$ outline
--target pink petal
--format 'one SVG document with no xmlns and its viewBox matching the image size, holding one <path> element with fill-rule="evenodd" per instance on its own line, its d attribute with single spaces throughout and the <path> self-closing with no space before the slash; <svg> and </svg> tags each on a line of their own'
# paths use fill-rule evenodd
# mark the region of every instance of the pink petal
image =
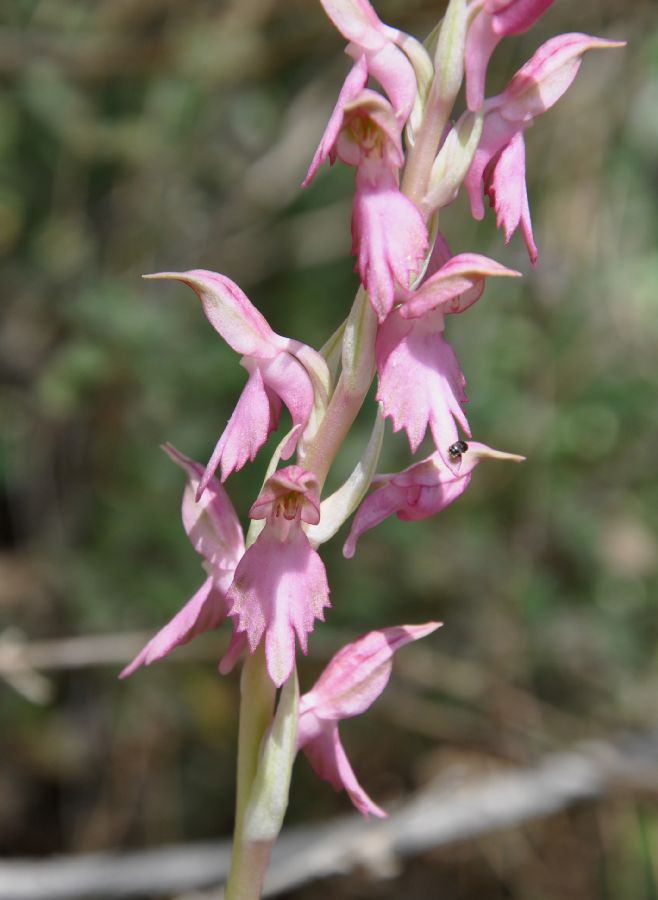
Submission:
<svg viewBox="0 0 658 900">
<path fill-rule="evenodd" d="M 182 519 L 185 530 L 195 550 L 207 560 L 215 569 L 226 570 L 232 573 L 244 552 L 244 541 L 241 527 L 235 510 L 223 486 L 214 478 L 209 480 L 208 489 L 199 501 L 195 500 L 204 470 L 203 466 L 187 457 L 170 444 L 163 447 L 172 460 L 182 467 L 189 478 L 183 495 L 182 510 Z M 223 588 L 228 588 L 230 581 Z"/>
<path fill-rule="evenodd" d="M 307 187 L 315 176 L 319 168 L 328 157 L 333 164 L 335 158 L 335 147 L 337 139 L 343 124 L 345 106 L 353 100 L 365 86 L 368 76 L 365 56 L 360 56 L 348 74 L 341 89 L 338 99 L 305 178 L 301 187 Z"/>
<path fill-rule="evenodd" d="M 384 321 L 394 304 L 396 285 L 407 289 L 413 276 L 418 270 L 427 247 L 427 231 L 421 215 L 416 206 L 398 190 L 396 181 L 383 176 L 379 183 L 373 184 L 364 177 L 360 179 L 358 174 L 352 221 L 353 251 L 357 256 L 357 269 L 380 322 Z"/>
<path fill-rule="evenodd" d="M 224 482 L 232 472 L 240 470 L 247 461 L 253 461 L 258 451 L 266 441 L 269 434 L 277 427 L 281 406 L 280 400 L 272 392 L 267 390 L 259 367 L 255 365 L 251 369 L 248 381 L 224 430 L 213 452 L 197 491 L 197 498 L 201 495 L 208 485 L 217 468 L 221 466 L 221 478 Z"/>
<path fill-rule="evenodd" d="M 443 317 L 440 312 L 430 313 L 422 318 L 405 321 L 396 309 L 379 329 L 376 350 L 379 385 L 376 397 L 383 404 L 385 416 L 392 418 L 394 432 L 404 428 L 408 436 L 411 450 L 415 453 L 423 439 L 429 424 L 437 447 L 444 455 L 449 445 L 458 439 L 457 421 L 467 435 L 471 433 L 461 405 L 468 400 L 464 390 L 466 383 L 453 350 L 443 336 Z"/>
<path fill-rule="evenodd" d="M 223 622 L 227 614 L 227 602 L 224 594 L 216 589 L 213 578 L 209 577 L 181 610 L 175 615 L 173 619 L 156 634 L 130 664 L 124 668 L 119 677 L 126 678 L 142 665 L 149 665 L 169 654 L 175 647 L 185 644 L 196 635 L 217 627 Z"/>
<path fill-rule="evenodd" d="M 313 740 L 304 745 L 303 751 L 308 758 L 316 774 L 322 779 L 329 782 L 336 791 L 345 790 L 356 809 L 365 816 L 372 815 L 383 819 L 388 815 L 368 796 L 358 782 L 340 741 L 337 725 L 331 724 Z"/>
<path fill-rule="evenodd" d="M 259 496 L 250 509 L 249 516 L 253 519 L 264 519 L 272 516 L 277 501 L 288 498 L 295 494 L 294 501 L 290 506 L 289 518 L 294 519 L 298 518 L 307 524 L 316 525 L 320 520 L 320 511 L 319 488 L 316 476 L 297 465 L 291 465 L 275 472 L 266 482 Z"/>
<path fill-rule="evenodd" d="M 260 371 L 265 385 L 270 396 L 275 395 L 280 398 L 291 414 L 293 426 L 299 426 L 298 430 L 292 434 L 281 452 L 282 459 L 288 459 L 294 451 L 307 425 L 313 409 L 314 397 L 313 387 L 309 376 L 303 365 L 289 353 L 281 353 L 273 359 L 259 365 Z"/>
<path fill-rule="evenodd" d="M 273 682 L 279 687 L 287 680 L 294 666 L 296 634 L 303 652 L 306 652 L 307 638 L 316 618 L 323 619 L 323 609 L 329 605 L 329 589 L 323 563 L 300 527 L 291 527 L 286 540 L 281 541 L 268 524 L 251 547 L 246 552 L 238 566 L 227 599 L 230 604 L 230 615 L 236 617 L 236 632 L 246 632 L 250 650 L 254 652 L 264 635 L 268 671 Z"/>
<path fill-rule="evenodd" d="M 472 214 L 475 219 L 480 220 L 484 217 L 484 209 L 482 184 L 485 170 L 491 161 L 496 155 L 524 126 L 510 123 L 500 115 L 496 110 L 486 115 L 480 142 L 464 182 L 470 201 Z"/>
<path fill-rule="evenodd" d="M 372 166 L 378 176 L 380 168 L 391 173 L 390 179 L 397 187 L 397 172 L 404 163 L 404 155 L 401 138 L 401 129 L 391 105 L 382 95 L 369 89 L 364 89 L 344 108 L 344 126 L 337 140 L 336 151 L 339 157 L 347 164 L 357 167 L 363 163 Z M 376 160 L 375 166 L 369 158 L 374 156 Z"/>
<path fill-rule="evenodd" d="M 493 163 L 493 171 L 488 183 L 487 193 L 496 212 L 497 226 L 504 229 L 505 241 L 507 243 L 521 223 L 526 244 L 532 264 L 536 265 L 538 254 L 533 235 L 528 202 L 525 172 L 525 145 L 523 135 L 520 131 L 512 139 Z"/>
</svg>

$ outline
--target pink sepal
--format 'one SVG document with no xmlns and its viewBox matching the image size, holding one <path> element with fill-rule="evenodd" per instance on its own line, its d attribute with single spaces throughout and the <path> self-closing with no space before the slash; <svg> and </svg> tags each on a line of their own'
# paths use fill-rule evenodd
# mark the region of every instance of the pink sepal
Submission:
<svg viewBox="0 0 658 900">
<path fill-rule="evenodd" d="M 301 187 L 308 186 L 325 160 L 329 158 L 331 165 L 336 161 L 336 142 L 344 121 L 344 111 L 346 106 L 353 101 L 366 85 L 368 76 L 365 56 L 360 56 L 348 74 L 342 87 L 335 106 Z"/>
<path fill-rule="evenodd" d="M 120 677 L 125 678 L 142 665 L 149 665 L 165 656 L 178 646 L 186 643 L 198 634 L 218 627 L 227 618 L 228 608 L 226 592 L 233 578 L 236 567 L 244 552 L 244 539 L 236 512 L 223 486 L 214 477 L 210 480 L 207 491 L 198 502 L 195 497 L 204 467 L 183 454 L 170 444 L 163 447 L 170 458 L 185 471 L 187 478 L 182 504 L 183 525 L 194 548 L 203 558 L 209 576 L 189 601 L 146 645 L 133 661 L 121 672 Z M 240 651 L 234 637 L 229 648 L 235 660 Z"/>
<path fill-rule="evenodd" d="M 437 629 L 441 623 L 430 622 L 424 625 L 393 627 L 371 632 L 343 648 L 333 657 L 312 689 L 301 698 L 298 732 L 298 747 L 305 752 L 318 776 L 327 781 L 337 790 L 345 790 L 356 808 L 363 814 L 383 817 L 387 814 L 371 800 L 358 783 L 341 742 L 338 730 L 339 720 L 362 714 L 380 696 L 390 678 L 393 654 L 404 645 L 427 635 Z"/>
<path fill-rule="evenodd" d="M 170 444 L 165 444 L 163 448 L 170 458 L 183 469 L 188 479 L 184 490 L 181 510 L 183 525 L 188 537 L 194 548 L 207 562 L 213 569 L 214 575 L 221 577 L 222 571 L 233 573 L 244 551 L 243 533 L 238 517 L 225 489 L 215 478 L 211 479 L 208 489 L 200 500 L 196 501 L 196 495 L 204 470 L 202 465 L 186 456 Z"/>
<path fill-rule="evenodd" d="M 445 456 L 450 445 L 458 439 L 457 422 L 466 434 L 470 434 L 468 422 L 461 406 L 468 399 L 465 393 L 465 380 L 454 352 L 443 335 L 444 321 L 441 311 L 430 312 L 418 319 L 404 319 L 398 308 L 392 312 L 377 332 L 376 355 L 379 383 L 376 399 L 382 402 L 385 416 L 391 418 L 394 431 L 404 429 L 407 433 L 411 450 L 415 453 L 423 439 L 429 424 L 437 448 Z"/>
<path fill-rule="evenodd" d="M 392 105 L 399 126 L 403 126 L 406 122 L 413 107 L 417 91 L 417 84 L 415 75 L 411 64 L 404 53 L 393 42 L 387 42 L 378 51 L 366 53 L 367 66 L 369 74 L 381 84 Z M 361 52 L 361 48 L 354 44 L 347 47 L 347 53 L 356 59 Z"/>
<path fill-rule="evenodd" d="M 179 273 L 171 272 L 158 273 L 147 277 L 156 279 L 177 280 L 191 287 L 200 299 L 205 315 L 212 326 L 235 352 L 241 355 L 262 359 L 271 358 L 286 347 L 286 341 L 272 330 L 264 317 L 253 305 L 241 289 L 226 276 L 207 270 L 198 269 Z"/>
<path fill-rule="evenodd" d="M 225 429 L 218 441 L 197 489 L 197 498 L 202 495 L 219 466 L 223 482 L 234 471 L 239 470 L 248 461 L 252 461 L 270 433 L 278 426 L 282 401 L 290 412 L 295 430 L 281 452 L 282 458 L 287 459 L 294 451 L 312 413 L 314 398 L 313 384 L 307 371 L 293 353 L 298 353 L 293 342 L 275 333 L 264 318 L 237 285 L 223 275 L 205 270 L 193 270 L 183 273 L 162 273 L 151 277 L 182 281 L 197 293 L 209 322 L 235 351 L 244 354 L 241 362 L 249 374 L 249 378 Z"/>
<path fill-rule="evenodd" d="M 606 49 L 624 46 L 624 42 L 611 41 L 579 33 L 570 33 L 557 36 L 544 43 L 513 77 L 504 92 L 486 103 L 486 107 L 497 108 L 509 122 L 527 123 L 553 106 L 569 88 L 578 73 L 584 53 L 593 49 Z"/>
<path fill-rule="evenodd" d="M 377 50 L 381 47 L 386 38 L 383 24 L 379 19 L 371 4 L 366 0 L 320 0 L 326 14 L 345 39 L 358 45 L 365 51 Z"/>
</svg>

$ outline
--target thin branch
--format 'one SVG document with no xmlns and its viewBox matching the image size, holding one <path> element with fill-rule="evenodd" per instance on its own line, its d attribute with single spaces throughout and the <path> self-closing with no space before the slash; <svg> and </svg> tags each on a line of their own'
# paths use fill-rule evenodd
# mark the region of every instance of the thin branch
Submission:
<svg viewBox="0 0 658 900">
<path fill-rule="evenodd" d="M 369 822 L 354 814 L 323 825 L 286 829 L 273 854 L 265 895 L 272 897 L 306 883 L 366 866 L 375 873 L 390 870 L 391 860 L 470 839 L 556 813 L 580 802 L 602 797 L 619 787 L 654 790 L 658 773 L 658 728 L 645 734 L 611 743 L 581 744 L 568 752 L 551 754 L 532 767 L 506 770 L 476 779 L 462 770 L 443 776 L 393 811 L 388 821 Z M 221 884 L 227 875 L 229 860 L 229 841 L 165 847 L 153 850 L 124 853 L 103 853 L 41 860 L 0 862 L 0 900 L 116 900 L 120 898 L 178 894 Z"/>
</svg>

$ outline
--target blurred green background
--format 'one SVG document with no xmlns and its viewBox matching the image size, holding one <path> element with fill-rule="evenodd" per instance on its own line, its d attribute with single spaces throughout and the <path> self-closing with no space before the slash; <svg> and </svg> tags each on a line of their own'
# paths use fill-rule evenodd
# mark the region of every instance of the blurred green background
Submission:
<svg viewBox="0 0 658 900">
<path fill-rule="evenodd" d="M 85 0 L 12 0 L 0 28 L 0 286 L 0 648 L 9 643 L 126 632 L 117 655 L 128 660 L 141 643 L 131 632 L 157 630 L 196 588 L 203 575 L 179 523 L 181 474 L 157 448 L 166 441 L 205 461 L 244 382 L 244 373 L 183 287 L 140 282 L 142 272 L 203 267 L 222 271 L 240 284 L 277 330 L 319 347 L 344 317 L 356 284 L 348 234 L 353 172 L 336 167 L 303 192 L 298 189 L 348 64 L 319 4 L 301 0 Z M 352 562 L 341 558 L 342 535 L 325 549 L 334 605 L 300 672 L 307 688 L 338 644 L 373 627 L 441 618 L 447 626 L 420 647 L 405 650 L 388 693 L 367 715 L 342 727 L 347 750 L 366 788 L 385 806 L 457 760 L 474 773 L 530 760 L 579 740 L 647 729 L 658 724 L 656 424 L 658 309 L 658 11 L 655 1 L 557 2 L 537 27 L 497 48 L 488 89 L 494 94 L 542 41 L 558 32 L 579 30 L 629 41 L 627 50 L 589 54 L 570 93 L 527 133 L 529 190 L 541 265 L 532 272 L 519 235 L 505 248 L 490 212 L 482 225 L 471 221 L 463 196 L 446 214 L 443 225 L 454 252 L 477 250 L 525 272 L 522 283 L 490 285 L 478 307 L 448 324 L 469 384 L 471 426 L 478 440 L 528 456 L 525 466 L 481 465 L 461 502 L 433 520 L 408 525 L 391 520 L 363 538 Z M 214 664 L 223 638 L 209 635 L 171 661 L 117 682 L 121 661 L 69 670 L 65 651 L 57 669 L 0 683 L 0 851 L 6 855 L 68 853 L 228 835 L 232 816 L 238 678 L 218 678 Z M 425 886 L 440 878 L 444 900 L 503 897 L 530 900 L 658 898 L 658 813 L 655 794 L 637 791 L 410 863 L 396 885 L 410 897 L 431 897 Z M 317 821 L 347 809 L 345 795 L 335 795 L 301 759 L 296 766 L 289 822 Z M 422 37 L 433 27 L 443 7 L 428 0 L 381 0 L 381 18 Z M 267 453 L 231 480 L 228 489 L 243 516 L 261 482 Z M 331 882 L 326 897 L 398 896 L 355 876 Z M 383 470 L 408 465 L 408 446 L 388 429 Z M 351 469 L 368 434 L 369 410 L 339 460 L 344 474 Z M 409 660 L 426 662 L 424 680 Z"/>
</svg>

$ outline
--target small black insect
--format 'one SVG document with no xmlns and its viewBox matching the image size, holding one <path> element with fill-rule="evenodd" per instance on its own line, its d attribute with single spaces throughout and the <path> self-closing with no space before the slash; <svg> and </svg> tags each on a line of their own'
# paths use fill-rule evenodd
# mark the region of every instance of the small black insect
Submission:
<svg viewBox="0 0 658 900">
<path fill-rule="evenodd" d="M 460 458 L 468 449 L 468 444 L 462 440 L 459 440 L 454 443 L 450 445 L 448 449 L 448 453 L 451 458 L 455 460 Z"/>
</svg>

